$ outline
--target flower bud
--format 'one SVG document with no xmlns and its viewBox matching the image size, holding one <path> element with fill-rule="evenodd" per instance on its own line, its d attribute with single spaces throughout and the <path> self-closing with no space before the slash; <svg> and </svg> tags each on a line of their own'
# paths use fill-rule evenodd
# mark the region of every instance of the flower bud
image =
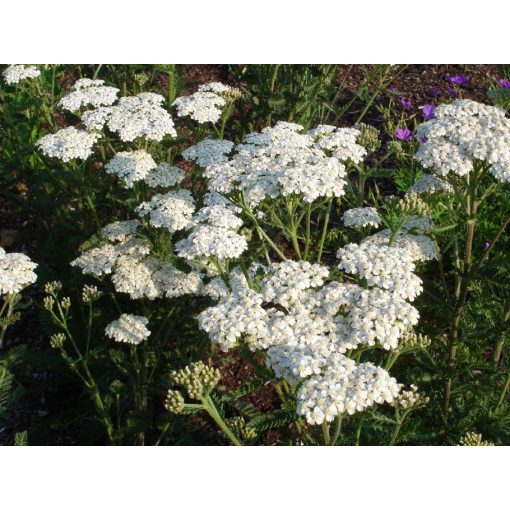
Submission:
<svg viewBox="0 0 510 510">
<path fill-rule="evenodd" d="M 62 347 L 66 340 L 66 336 L 62 333 L 56 333 L 58 334 L 53 334 L 50 338 L 50 346 L 55 349 L 58 349 Z"/>
<path fill-rule="evenodd" d="M 180 414 L 184 408 L 184 399 L 181 393 L 177 390 L 169 390 L 165 402 L 165 408 L 169 411 L 175 414 Z"/>
</svg>

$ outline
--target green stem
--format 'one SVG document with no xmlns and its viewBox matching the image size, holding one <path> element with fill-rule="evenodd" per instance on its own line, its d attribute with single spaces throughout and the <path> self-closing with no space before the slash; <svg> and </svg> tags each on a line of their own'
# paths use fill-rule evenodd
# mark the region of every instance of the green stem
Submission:
<svg viewBox="0 0 510 510">
<path fill-rule="evenodd" d="M 326 446 L 330 446 L 331 445 L 330 432 L 330 427 L 329 423 L 325 420 L 321 425 L 324 442 L 325 447 Z"/>
<path fill-rule="evenodd" d="M 321 261 L 323 250 L 325 239 L 326 238 L 328 225 L 333 202 L 333 197 L 328 200 L 326 211 L 321 238 L 320 240 L 318 253 L 317 258 L 317 263 L 320 263 Z"/>
<path fill-rule="evenodd" d="M 232 443 L 236 446 L 242 446 L 242 444 L 228 427 L 223 420 L 219 414 L 212 400 L 209 395 L 207 395 L 202 397 L 202 404 L 204 408 Z"/>
</svg>

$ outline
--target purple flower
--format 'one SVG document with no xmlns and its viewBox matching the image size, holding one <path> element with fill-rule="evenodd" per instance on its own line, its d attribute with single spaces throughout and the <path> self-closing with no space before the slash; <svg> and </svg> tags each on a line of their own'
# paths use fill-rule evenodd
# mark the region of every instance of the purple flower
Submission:
<svg viewBox="0 0 510 510">
<path fill-rule="evenodd" d="M 400 98 L 399 101 L 402 107 L 408 109 L 413 108 L 413 104 L 411 101 L 407 100 L 404 98 Z"/>
<path fill-rule="evenodd" d="M 464 75 L 451 75 L 447 74 L 445 78 L 449 82 L 460 86 L 465 85 L 469 83 L 469 78 Z"/>
<path fill-rule="evenodd" d="M 434 118 L 436 109 L 434 105 L 432 104 L 427 104 L 422 107 L 422 115 L 425 120 L 429 120 L 433 118 Z"/>
<path fill-rule="evenodd" d="M 486 241 L 485 243 L 484 241 L 483 248 L 484 250 L 488 250 L 489 249 L 491 245 L 490 243 Z"/>
<path fill-rule="evenodd" d="M 500 79 L 498 82 L 500 86 L 508 90 L 510 90 L 510 80 L 506 79 Z"/>
<path fill-rule="evenodd" d="M 418 137 L 417 139 L 421 145 L 422 144 L 423 144 L 427 142 L 427 138 L 425 137 Z"/>
<path fill-rule="evenodd" d="M 441 90 L 437 88 L 430 88 L 429 91 L 430 94 L 433 95 L 439 95 L 441 94 Z"/>
<path fill-rule="evenodd" d="M 410 130 L 408 129 L 404 129 L 400 128 L 395 131 L 395 135 L 397 139 L 404 141 L 409 141 L 412 139 L 412 135 Z"/>
<path fill-rule="evenodd" d="M 449 87 L 448 92 L 449 95 L 454 97 L 457 96 L 457 91 L 454 89 Z"/>
</svg>

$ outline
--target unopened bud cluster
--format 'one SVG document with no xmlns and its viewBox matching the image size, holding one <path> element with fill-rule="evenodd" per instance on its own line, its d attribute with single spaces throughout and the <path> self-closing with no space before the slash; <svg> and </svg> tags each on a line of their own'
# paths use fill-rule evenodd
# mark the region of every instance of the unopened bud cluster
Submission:
<svg viewBox="0 0 510 510">
<path fill-rule="evenodd" d="M 62 290 L 62 283 L 58 281 L 47 282 L 44 288 L 45 293 L 53 296 L 57 294 Z"/>
<path fill-rule="evenodd" d="M 401 391 L 395 401 L 395 404 L 402 408 L 406 409 L 413 407 L 421 407 L 427 404 L 430 400 L 430 398 L 422 395 L 418 392 L 418 387 L 412 383 L 409 390 L 401 390 Z"/>
<path fill-rule="evenodd" d="M 406 154 L 402 144 L 400 141 L 390 141 L 387 145 L 388 152 L 396 157 L 397 160 L 402 160 L 405 158 Z"/>
<path fill-rule="evenodd" d="M 462 446 L 494 446 L 494 443 L 489 441 L 483 440 L 481 435 L 473 432 L 469 432 L 460 440 L 459 445 Z"/>
<path fill-rule="evenodd" d="M 247 425 L 245 421 L 244 417 L 237 416 L 226 420 L 226 423 L 230 430 L 233 432 L 235 436 L 243 440 L 252 440 L 256 438 L 257 434 L 255 430 Z"/>
<path fill-rule="evenodd" d="M 430 212 L 429 206 L 423 201 L 417 193 L 407 193 L 396 205 L 396 209 L 400 214 L 402 216 L 408 216 L 413 214 L 420 216 L 427 216 Z"/>
<path fill-rule="evenodd" d="M 63 308 L 61 309 L 68 310 L 71 306 L 71 300 L 69 297 L 65 297 L 61 300 L 60 305 Z"/>
<path fill-rule="evenodd" d="M 399 350 L 403 351 L 408 350 L 420 348 L 427 348 L 431 343 L 431 339 L 427 336 L 420 333 L 409 332 L 409 333 L 403 336 L 400 340 L 399 346 Z"/>
<path fill-rule="evenodd" d="M 168 391 L 167 396 L 165 402 L 165 408 L 169 411 L 175 414 L 181 413 L 184 408 L 185 401 L 180 391 L 172 389 Z"/>
<path fill-rule="evenodd" d="M 82 290 L 82 299 L 85 304 L 90 303 L 95 301 L 100 297 L 102 293 L 98 289 L 96 286 L 85 285 Z"/>
<path fill-rule="evenodd" d="M 367 153 L 373 153 L 377 151 L 381 146 L 381 142 L 379 138 L 380 133 L 378 129 L 372 126 L 368 125 L 364 123 L 357 123 L 354 127 L 360 131 L 360 135 L 357 136 L 356 142 L 367 150 Z"/>
<path fill-rule="evenodd" d="M 53 308 L 55 304 L 55 299 L 51 296 L 46 296 L 43 300 L 43 306 L 47 311 L 51 311 Z"/>
<path fill-rule="evenodd" d="M 212 367 L 206 366 L 203 362 L 199 361 L 191 364 L 183 369 L 171 372 L 171 380 L 174 384 L 182 386 L 186 389 L 188 395 L 191 399 L 200 400 L 203 395 L 206 395 L 216 386 L 220 379 L 221 375 L 219 369 Z"/>
<path fill-rule="evenodd" d="M 66 340 L 66 336 L 62 333 L 56 333 L 58 334 L 53 334 L 50 338 L 50 344 L 52 348 L 57 349 L 62 348 L 62 347 Z"/>
</svg>

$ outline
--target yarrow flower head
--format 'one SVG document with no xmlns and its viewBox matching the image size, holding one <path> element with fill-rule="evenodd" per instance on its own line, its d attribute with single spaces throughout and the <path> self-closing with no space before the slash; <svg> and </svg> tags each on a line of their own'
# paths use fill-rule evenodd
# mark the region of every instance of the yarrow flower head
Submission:
<svg viewBox="0 0 510 510">
<path fill-rule="evenodd" d="M 229 103 L 240 97 L 240 91 L 234 88 L 218 82 L 212 82 L 200 86 L 197 92 L 188 96 L 183 96 L 176 99 L 173 104 L 176 108 L 178 117 L 189 117 L 201 124 L 209 122 L 214 123 L 218 122 L 221 117 L 223 108 Z"/>
<path fill-rule="evenodd" d="M 300 125 L 280 121 L 276 126 L 264 129 L 259 133 L 250 133 L 243 143 L 236 146 L 232 157 L 227 161 L 207 166 L 204 173 L 211 191 L 226 194 L 237 188 L 242 191 L 247 202 L 252 206 L 256 206 L 267 197 L 275 198 L 279 196 L 301 195 L 306 202 L 310 203 L 321 197 L 342 196 L 345 192 L 345 168 L 343 161 L 351 160 L 358 163 L 366 153 L 366 149 L 356 143 L 356 138 L 359 134 L 359 130 L 320 126 L 306 133 Z"/>
<path fill-rule="evenodd" d="M 172 233 L 187 228 L 190 224 L 192 215 L 195 209 L 195 205 L 193 197 L 189 190 L 181 189 L 183 190 L 173 191 L 163 194 L 157 194 L 152 197 L 150 201 L 144 202 L 137 207 L 136 211 L 140 217 L 148 216 L 150 222 L 154 227 L 165 228 Z"/>
<path fill-rule="evenodd" d="M 137 229 L 140 224 L 140 220 L 128 220 L 126 221 L 119 221 L 109 224 L 102 229 L 102 234 L 110 241 L 124 241 L 134 233 Z"/>
<path fill-rule="evenodd" d="M 34 66 L 22 64 L 14 64 L 8 66 L 3 72 L 3 77 L 5 81 L 8 85 L 17 84 L 21 81 L 28 79 L 32 79 L 37 77 L 41 74 L 39 69 Z"/>
<path fill-rule="evenodd" d="M 417 194 L 428 193 L 436 193 L 440 192 L 449 193 L 453 193 L 454 190 L 452 185 L 446 181 L 436 176 L 432 175 L 424 175 L 409 188 L 408 192 Z"/>
<path fill-rule="evenodd" d="M 458 99 L 449 104 L 440 105 L 436 110 L 435 118 L 419 126 L 417 130 L 418 135 L 427 138 L 426 142 L 420 146 L 415 157 L 424 167 L 433 169 L 438 176 L 447 176 L 450 172 L 463 177 L 471 172 L 475 161 L 481 161 L 488 165 L 491 172 L 499 182 L 510 182 L 510 119 L 506 118 L 504 110 L 472 101 Z"/>
<path fill-rule="evenodd" d="M 229 291 L 223 284 L 223 290 L 215 289 L 212 293 L 219 302 L 198 315 L 199 327 L 208 333 L 212 341 L 226 351 L 242 341 L 251 350 L 266 349 L 266 363 L 274 372 L 276 377 L 283 377 L 294 383 L 303 380 L 297 395 L 298 403 L 297 411 L 311 424 L 321 424 L 324 420 L 331 421 L 339 414 L 359 412 L 377 403 L 392 402 L 399 394 L 400 386 L 384 369 L 368 363 L 359 364 L 343 355 L 348 350 L 363 345 L 374 345 L 377 341 L 384 349 L 396 349 L 400 339 L 418 320 L 418 311 L 402 297 L 402 289 L 394 281 L 392 289 L 372 288 L 367 289 L 352 283 L 327 282 L 329 271 L 327 267 L 302 261 L 287 261 L 266 266 L 255 264 L 246 270 L 251 280 L 256 283 L 255 288 L 248 286 L 242 272 L 234 270 Z M 402 270 L 392 278 L 401 278 L 403 272 L 410 281 L 411 277 Z"/>
<path fill-rule="evenodd" d="M 74 112 L 85 106 L 92 106 L 95 108 L 112 105 L 117 100 L 117 96 L 120 91 L 119 88 L 104 86 L 104 80 L 93 80 L 85 78 L 79 80 L 75 83 L 71 92 L 63 97 L 59 102 L 59 106 L 65 110 Z"/>
<path fill-rule="evenodd" d="M 212 259 L 216 261 L 227 259 L 236 259 L 248 248 L 246 237 L 237 233 L 243 223 L 235 214 L 236 210 L 221 204 L 203 207 L 191 218 L 190 223 L 192 227 L 189 236 L 176 244 L 176 251 L 179 256 L 188 260 Z"/>
<path fill-rule="evenodd" d="M 152 170 L 145 176 L 144 180 L 149 187 L 154 188 L 160 187 L 165 188 L 176 186 L 182 182 L 184 178 L 184 174 L 183 170 L 175 166 L 172 166 L 165 162 L 163 162 L 158 164 L 156 168 Z"/>
<path fill-rule="evenodd" d="M 117 133 L 122 141 L 129 142 L 139 138 L 150 140 L 161 141 L 165 136 L 176 137 L 177 135 L 171 115 L 160 105 L 164 102 L 163 96 L 149 92 L 133 96 L 121 97 L 117 105 L 111 106 L 104 106 L 84 113 L 81 120 L 89 130 L 101 130 L 106 125 L 110 131 Z"/>
<path fill-rule="evenodd" d="M 150 332 L 146 326 L 149 322 L 147 318 L 140 316 L 129 314 L 122 314 L 119 319 L 112 322 L 107 326 L 105 332 L 107 336 L 113 339 L 117 342 L 123 342 L 136 345 L 144 341 L 150 336 Z"/>
<path fill-rule="evenodd" d="M 361 207 L 347 210 L 343 216 L 343 221 L 345 226 L 354 227 L 365 227 L 369 226 L 378 227 L 381 223 L 382 220 L 377 211 L 374 207 Z"/>
<path fill-rule="evenodd" d="M 143 180 L 147 178 L 152 170 L 156 169 L 157 165 L 150 154 L 142 150 L 130 152 L 118 152 L 105 166 L 106 173 L 115 174 L 122 179 L 125 188 L 132 188 L 135 182 Z"/>
<path fill-rule="evenodd" d="M 21 253 L 6 253 L 4 249 L 0 248 L 0 295 L 13 294 L 19 293 L 22 289 L 36 281 L 37 277 L 34 271 L 37 266 L 29 257 Z"/>
<path fill-rule="evenodd" d="M 233 142 L 226 140 L 217 140 L 205 139 L 195 145 L 190 147 L 183 151 L 182 156 L 188 161 L 192 160 L 197 162 L 198 165 L 204 168 L 208 166 L 222 163 L 228 160 L 226 154 L 230 153 L 234 146 Z"/>
<path fill-rule="evenodd" d="M 96 133 L 91 133 L 83 130 L 79 130 L 74 127 L 69 127 L 60 130 L 53 134 L 49 134 L 45 136 L 36 143 L 42 153 L 49 157 L 59 159 L 64 162 L 68 162 L 74 159 L 86 160 L 93 152 L 92 148 L 100 135 Z"/>
</svg>

